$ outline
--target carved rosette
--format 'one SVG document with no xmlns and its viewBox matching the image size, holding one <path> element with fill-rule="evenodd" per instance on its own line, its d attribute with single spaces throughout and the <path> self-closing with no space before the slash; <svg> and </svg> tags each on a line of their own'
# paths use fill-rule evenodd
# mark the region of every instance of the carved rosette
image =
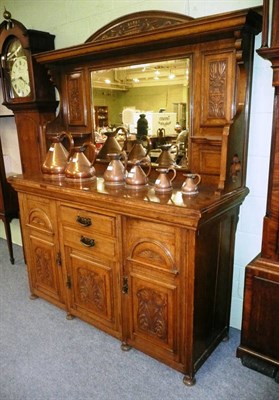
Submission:
<svg viewBox="0 0 279 400">
<path fill-rule="evenodd" d="M 225 118 L 225 113 L 227 81 L 227 63 L 224 59 L 219 61 L 213 61 L 209 63 L 209 99 L 208 106 L 209 104 L 208 115 L 209 118 Z"/>
<path fill-rule="evenodd" d="M 96 309 L 100 312 L 105 313 L 106 311 L 105 283 L 101 276 L 94 272 L 79 268 L 78 273 L 78 295 L 82 303 L 86 304 L 94 309 Z"/>
<path fill-rule="evenodd" d="M 167 341 L 167 296 L 163 294 L 148 288 L 144 288 L 137 291 L 138 305 L 137 321 L 140 329 L 162 340 Z"/>
<path fill-rule="evenodd" d="M 44 284 L 50 287 L 54 287 L 54 279 L 52 271 L 52 260 L 50 251 L 46 250 L 45 248 L 37 247 L 35 250 L 35 265 L 37 277 L 37 279 L 39 282 Z"/>
</svg>

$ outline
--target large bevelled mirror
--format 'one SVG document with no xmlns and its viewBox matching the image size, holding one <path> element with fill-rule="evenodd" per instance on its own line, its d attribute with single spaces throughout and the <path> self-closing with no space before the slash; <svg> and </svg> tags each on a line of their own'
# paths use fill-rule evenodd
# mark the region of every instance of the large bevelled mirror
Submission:
<svg viewBox="0 0 279 400">
<path fill-rule="evenodd" d="M 143 113 L 147 122 L 147 135 L 152 143 L 151 157 L 154 162 L 161 152 L 161 143 L 174 145 L 170 152 L 178 163 L 183 158 L 187 157 L 188 141 L 188 135 L 190 128 L 190 92 L 189 88 L 190 58 L 183 58 L 156 62 L 139 64 L 109 69 L 92 71 L 91 75 L 92 85 L 92 99 L 93 105 L 95 138 L 97 145 L 101 145 L 105 139 L 104 132 L 121 126 L 125 128 L 129 142 L 133 143 L 139 133 L 137 122 Z"/>
</svg>

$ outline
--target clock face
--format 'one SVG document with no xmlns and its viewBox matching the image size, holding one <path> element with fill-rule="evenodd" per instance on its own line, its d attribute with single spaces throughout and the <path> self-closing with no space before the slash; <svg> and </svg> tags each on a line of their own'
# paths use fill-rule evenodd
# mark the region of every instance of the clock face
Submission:
<svg viewBox="0 0 279 400">
<path fill-rule="evenodd" d="M 29 95 L 31 90 L 30 87 L 30 82 L 28 70 L 28 65 L 26 57 L 20 57 L 15 60 L 15 61 L 12 66 L 11 75 L 11 83 L 15 93 L 20 97 L 25 97 Z"/>
<path fill-rule="evenodd" d="M 21 98 L 28 97 L 31 92 L 29 71 L 28 62 L 25 52 L 19 40 L 15 38 L 8 47 L 6 55 L 6 68 L 8 73 L 10 85 L 9 93 L 11 98 Z"/>
</svg>

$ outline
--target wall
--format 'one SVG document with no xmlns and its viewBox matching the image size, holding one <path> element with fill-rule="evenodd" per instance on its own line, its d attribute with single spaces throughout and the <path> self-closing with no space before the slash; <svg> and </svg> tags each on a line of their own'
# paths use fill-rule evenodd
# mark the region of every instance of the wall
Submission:
<svg viewBox="0 0 279 400">
<path fill-rule="evenodd" d="M 262 0 L 157 0 L 101 0 L 0 0 L 0 10 L 4 10 L 4 6 L 12 13 L 12 17 L 22 22 L 27 28 L 32 29 L 44 30 L 56 35 L 56 48 L 65 47 L 82 43 L 93 33 L 108 22 L 125 14 L 137 11 L 152 9 L 157 9 L 177 12 L 197 17 L 261 5 Z M 231 319 L 231 325 L 237 328 L 241 327 L 244 273 L 245 266 L 261 251 L 262 224 L 266 206 L 267 184 L 269 161 L 271 126 L 273 102 L 272 73 L 269 62 L 262 60 L 255 52 L 250 130 L 247 182 L 250 192 L 242 207 L 237 231 Z M 12 155 L 12 166 L 15 172 L 18 168 L 18 154 L 15 159 L 17 144 L 13 120 L 9 119 L 2 134 L 4 151 Z M 256 49 L 260 47 L 260 34 L 256 41 Z M 2 131 L 2 120 L 0 127 Z"/>
</svg>

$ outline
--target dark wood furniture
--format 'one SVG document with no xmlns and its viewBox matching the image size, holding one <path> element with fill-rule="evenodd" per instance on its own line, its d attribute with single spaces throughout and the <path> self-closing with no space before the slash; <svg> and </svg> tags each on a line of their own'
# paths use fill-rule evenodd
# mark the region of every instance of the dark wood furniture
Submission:
<svg viewBox="0 0 279 400">
<path fill-rule="evenodd" d="M 6 174 L 3 154 L 2 150 L 1 137 L 0 140 L 0 219 L 3 221 L 5 230 L 10 259 L 11 263 L 14 264 L 14 260 L 13 251 L 11 231 L 10 224 L 13 219 L 19 217 L 19 208 L 17 194 L 14 189 L 7 180 Z"/>
<path fill-rule="evenodd" d="M 35 61 L 33 54 L 52 49 L 54 49 L 54 35 L 44 32 L 25 28 L 19 21 L 9 18 L 9 13 L 5 12 L 7 19 L 1 23 L 0 28 L 1 79 L 3 91 L 4 105 L 14 113 L 18 137 L 22 170 L 25 175 L 35 173 L 40 169 L 45 157 L 47 149 L 47 143 L 44 129 L 46 122 L 53 119 L 55 115 L 55 110 L 57 106 L 54 89 L 49 83 L 49 78 L 45 69 Z M 30 92 L 26 96 L 24 93 L 17 95 L 13 93 L 11 72 L 8 67 L 10 61 L 9 50 L 11 45 L 15 40 L 22 46 L 24 54 L 21 58 L 26 60 L 28 68 L 28 80 L 30 83 Z M 19 80 L 24 81 L 21 76 Z M 15 77 L 18 73 L 19 72 L 15 72 Z M 32 151 L 32 157 L 29 156 Z"/>
<path fill-rule="evenodd" d="M 264 19 L 262 45 L 258 52 L 263 58 L 270 60 L 273 70 L 273 85 L 275 89 L 272 134 L 270 167 L 266 216 L 264 217 L 262 246 L 261 252 L 246 268 L 241 342 L 236 355 L 242 359 L 243 364 L 274 378 L 279 382 L 279 326 L 278 321 L 279 299 L 279 179 L 279 59 L 279 0 L 273 0 L 271 27 L 271 41 L 268 40 L 269 14 L 269 1 L 264 1 Z"/>
<path fill-rule="evenodd" d="M 144 12 L 125 16 L 111 23 L 90 37 L 84 45 L 42 53 L 36 56 L 36 61 L 47 68 L 59 91 L 61 104 L 59 115 L 45 127 L 47 132 L 70 131 L 77 141 L 93 137 L 91 72 L 96 70 L 177 58 L 189 57 L 191 64 L 191 115 L 189 148 L 189 169 L 203 177 L 197 196 L 183 196 L 181 190 L 184 170 L 178 170 L 173 193 L 155 196 L 152 177 L 148 188 L 137 191 L 125 188 L 109 189 L 104 186 L 102 165 L 95 163 L 98 178 L 91 182 L 76 182 L 48 180 L 37 174 L 15 178 L 11 181 L 19 196 L 23 237 L 32 297 L 40 296 L 66 310 L 68 317 L 77 316 L 121 340 L 123 351 L 133 346 L 183 373 L 185 384 L 192 385 L 195 381 L 195 373 L 219 343 L 228 337 L 235 233 L 240 206 L 249 190 L 245 187 L 249 108 L 254 36 L 261 30 L 261 7 L 197 19 L 166 12 Z"/>
<path fill-rule="evenodd" d="M 108 107 L 106 106 L 94 106 L 95 116 L 95 125 L 96 129 L 107 127 L 108 127 L 109 123 Z"/>
</svg>

